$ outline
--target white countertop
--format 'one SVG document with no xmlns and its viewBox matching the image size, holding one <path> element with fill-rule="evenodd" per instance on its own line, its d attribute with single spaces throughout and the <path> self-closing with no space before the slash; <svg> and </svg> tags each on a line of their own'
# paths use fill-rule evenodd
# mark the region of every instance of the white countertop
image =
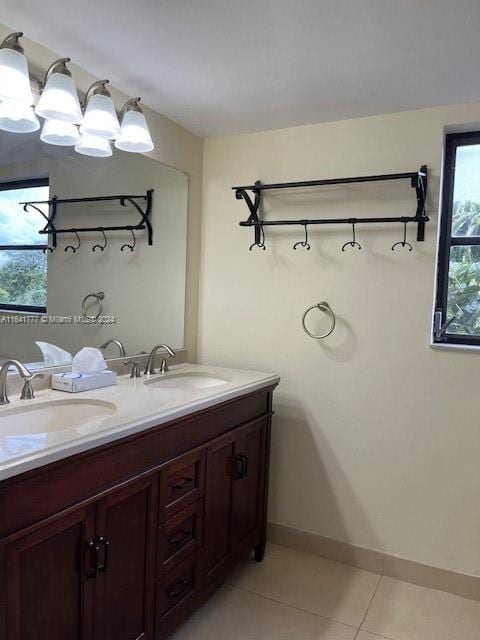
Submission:
<svg viewBox="0 0 480 640">
<path fill-rule="evenodd" d="M 115 386 L 74 394 L 49 389 L 36 392 L 35 400 L 22 400 L 10 398 L 10 404 L 0 407 L 0 481 L 21 473 L 122 438 L 242 395 L 253 392 L 267 386 L 278 383 L 279 379 L 277 375 L 261 372 L 200 365 L 183 364 L 171 367 L 170 373 L 132 379 L 128 376 L 119 376 Z M 57 422 L 66 403 L 89 400 L 102 404 L 108 411 L 107 415 L 96 416 L 64 425 L 65 429 L 56 427 L 53 431 L 48 428 L 49 417 Z M 169 388 L 146 383 L 160 378 L 165 380 L 183 373 L 205 374 L 222 378 L 226 380 L 223 384 L 200 389 L 187 389 Z M 37 428 L 35 415 L 38 409 L 43 414 L 42 422 L 48 426 Z M 26 410 L 19 417 L 18 408 Z"/>
</svg>

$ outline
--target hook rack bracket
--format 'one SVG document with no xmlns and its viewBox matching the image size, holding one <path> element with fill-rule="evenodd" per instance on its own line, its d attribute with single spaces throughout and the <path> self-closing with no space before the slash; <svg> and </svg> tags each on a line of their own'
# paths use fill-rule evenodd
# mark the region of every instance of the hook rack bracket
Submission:
<svg viewBox="0 0 480 640">
<path fill-rule="evenodd" d="M 254 227 L 255 239 L 255 244 L 259 244 L 261 240 L 261 227 L 266 226 L 273 226 L 310 225 L 349 224 L 406 223 L 412 223 L 417 224 L 417 241 L 422 242 L 425 238 L 425 223 L 429 221 L 426 211 L 428 169 L 426 165 L 422 165 L 418 170 L 414 172 L 365 176 L 346 178 L 265 184 L 257 181 L 252 185 L 232 187 L 237 200 L 244 200 L 249 210 L 249 216 L 246 220 L 239 223 L 241 227 Z M 329 219 L 289 220 L 262 220 L 259 216 L 262 195 L 263 191 L 270 190 L 304 188 L 345 184 L 399 180 L 409 179 L 412 187 L 416 193 L 417 205 L 415 215 L 408 217 L 381 217 Z"/>
<path fill-rule="evenodd" d="M 38 232 L 41 234 L 49 234 L 52 238 L 52 247 L 57 248 L 57 234 L 77 234 L 89 232 L 100 232 L 123 231 L 146 230 L 148 245 L 153 245 L 153 230 L 151 220 L 153 197 L 153 189 L 149 189 L 145 195 L 122 195 L 76 198 L 59 198 L 55 195 L 49 200 L 44 201 L 22 202 L 24 212 L 32 209 L 41 214 L 46 221 L 45 227 Z M 108 201 L 118 201 L 123 208 L 129 204 L 133 206 L 140 216 L 139 222 L 134 225 L 126 225 L 58 228 L 56 222 L 59 206 L 63 204 L 95 202 L 105 202 Z M 47 215 L 38 205 L 47 205 L 49 210 Z M 138 202 L 145 202 L 144 209 Z"/>
</svg>

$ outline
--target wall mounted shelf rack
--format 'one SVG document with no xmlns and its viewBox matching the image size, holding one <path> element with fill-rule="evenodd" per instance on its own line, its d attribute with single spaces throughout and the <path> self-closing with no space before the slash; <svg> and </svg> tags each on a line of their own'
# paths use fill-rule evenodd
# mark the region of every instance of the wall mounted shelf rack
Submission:
<svg viewBox="0 0 480 640">
<path fill-rule="evenodd" d="M 361 224 L 394 223 L 417 223 L 417 241 L 424 241 L 425 233 L 425 224 L 429 219 L 426 213 L 426 205 L 428 170 L 427 165 L 422 165 L 417 171 L 413 172 L 318 180 L 264 184 L 258 180 L 254 185 L 232 187 L 237 200 L 244 200 L 250 212 L 248 219 L 239 223 L 243 227 L 254 227 L 255 237 L 255 244 L 262 244 L 263 226 L 279 226 L 300 225 L 304 227 L 311 225 L 348 224 L 350 225 Z M 267 190 L 306 188 L 347 184 L 409 179 L 412 187 L 416 193 L 417 205 L 415 214 L 411 216 L 393 217 L 338 218 L 279 220 L 263 220 L 258 216 L 263 192 Z"/>
<path fill-rule="evenodd" d="M 53 248 L 57 248 L 57 234 L 79 234 L 89 232 L 98 232 L 102 233 L 116 231 L 133 231 L 146 229 L 148 245 L 153 245 L 153 231 L 151 221 L 151 216 L 153 196 L 153 189 L 149 189 L 144 195 L 121 195 L 77 198 L 59 198 L 55 196 L 48 200 L 43 201 L 21 202 L 25 211 L 34 210 L 42 215 L 46 222 L 45 227 L 38 233 L 51 235 Z M 56 225 L 59 209 L 62 204 L 103 202 L 118 201 L 121 206 L 132 205 L 141 218 L 136 224 L 104 226 L 59 228 Z M 48 215 L 41 209 L 39 205 L 48 205 Z M 144 209 L 139 203 L 145 203 Z"/>
</svg>

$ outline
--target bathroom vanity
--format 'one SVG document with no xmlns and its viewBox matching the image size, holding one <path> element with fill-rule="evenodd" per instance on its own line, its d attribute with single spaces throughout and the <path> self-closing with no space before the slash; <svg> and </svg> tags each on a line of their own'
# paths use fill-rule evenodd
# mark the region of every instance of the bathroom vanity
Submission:
<svg viewBox="0 0 480 640">
<path fill-rule="evenodd" d="M 266 510 L 272 394 L 279 378 L 265 374 L 215 369 L 226 377 L 223 386 L 191 389 L 175 382 L 179 372 L 135 381 L 121 377 L 118 386 L 86 394 L 94 402 L 108 402 L 118 408 L 90 430 L 81 424 L 69 437 L 67 429 L 49 446 L 0 464 L 0 637 L 5 640 L 145 640 L 166 638 L 215 591 L 238 561 L 253 552 L 257 561 L 263 558 L 266 536 Z M 43 391 L 30 406 L 39 408 L 67 401 L 61 392 Z M 199 367 L 180 367 L 184 377 L 198 375 Z M 14 411 L 19 401 L 0 411 L 0 434 L 4 432 L 2 411 Z M 46 437 L 26 428 L 25 440 Z M 30 408 L 26 419 L 34 423 L 36 412 Z"/>
</svg>

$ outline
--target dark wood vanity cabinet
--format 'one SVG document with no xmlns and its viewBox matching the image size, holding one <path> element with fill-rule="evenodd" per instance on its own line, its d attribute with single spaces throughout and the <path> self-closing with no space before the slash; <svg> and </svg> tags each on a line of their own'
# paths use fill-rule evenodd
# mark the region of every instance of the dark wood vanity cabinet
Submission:
<svg viewBox="0 0 480 640">
<path fill-rule="evenodd" d="M 159 640 L 167 637 L 220 585 L 235 563 L 253 551 L 258 561 L 263 558 L 266 535 L 266 510 L 272 386 L 98 448 L 0 482 L 0 640 Z"/>
</svg>

